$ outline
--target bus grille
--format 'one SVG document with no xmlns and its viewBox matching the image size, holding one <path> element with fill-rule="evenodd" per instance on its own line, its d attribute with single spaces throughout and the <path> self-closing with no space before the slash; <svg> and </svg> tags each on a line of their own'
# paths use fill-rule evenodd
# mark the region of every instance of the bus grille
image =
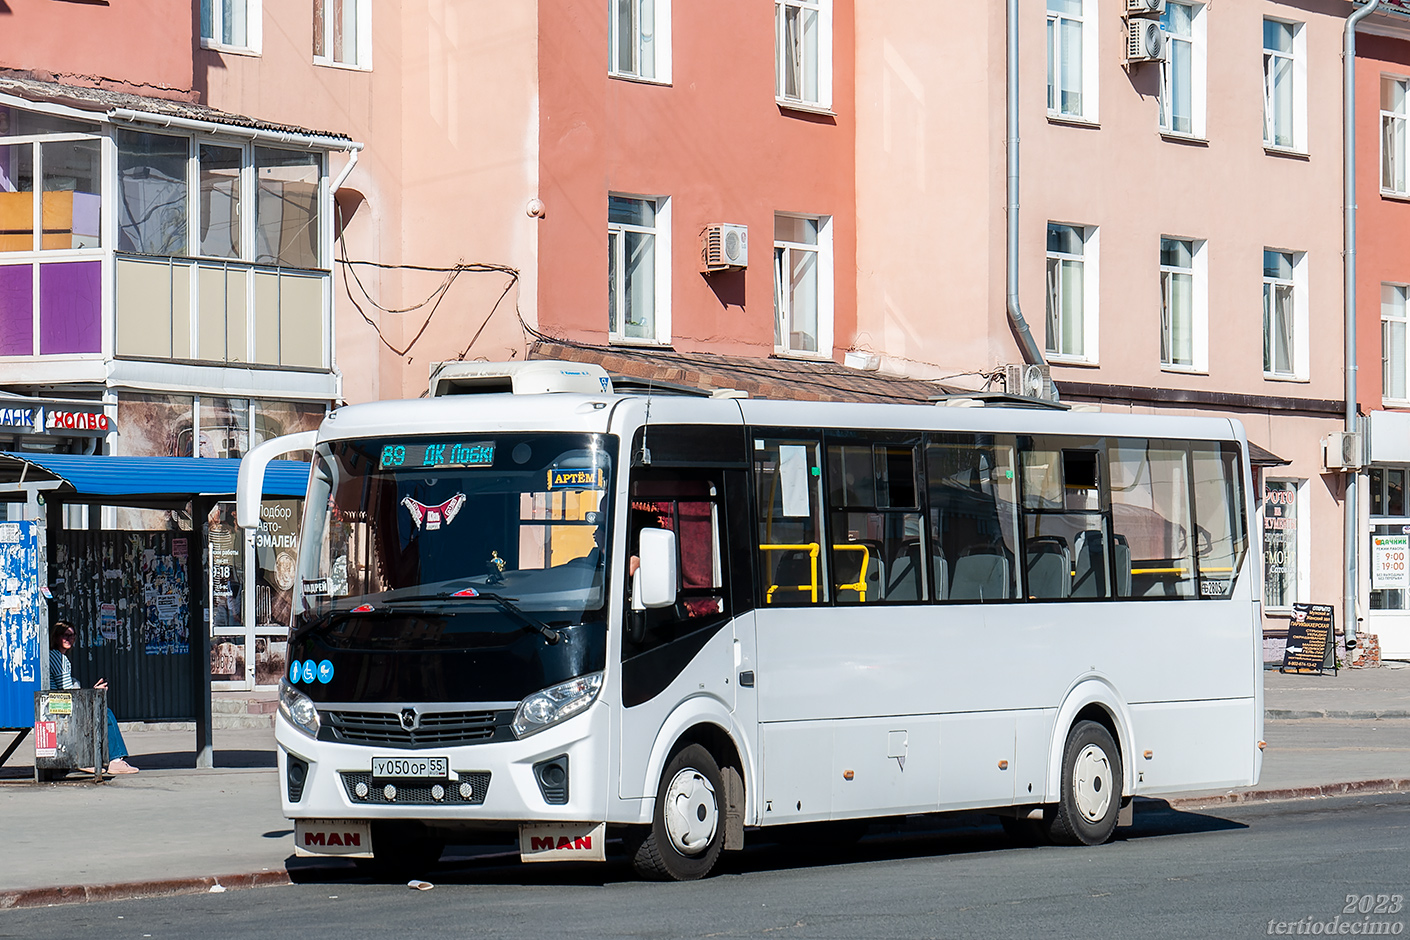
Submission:
<svg viewBox="0 0 1410 940">
<path fill-rule="evenodd" d="M 480 805 L 484 803 L 491 776 L 490 772 L 459 773 L 459 782 L 449 781 L 438 783 L 421 779 L 408 780 L 380 779 L 374 782 L 370 772 L 342 772 L 341 776 L 349 799 L 356 804 L 407 805 Z M 438 799 L 436 789 L 442 790 Z"/>
<path fill-rule="evenodd" d="M 496 711 L 422 713 L 419 717 L 419 728 L 409 732 L 401 726 L 398 713 L 379 712 L 322 711 L 321 716 L 324 723 L 319 738 L 338 742 L 402 748 L 448 747 L 490 741 L 496 737 Z"/>
</svg>

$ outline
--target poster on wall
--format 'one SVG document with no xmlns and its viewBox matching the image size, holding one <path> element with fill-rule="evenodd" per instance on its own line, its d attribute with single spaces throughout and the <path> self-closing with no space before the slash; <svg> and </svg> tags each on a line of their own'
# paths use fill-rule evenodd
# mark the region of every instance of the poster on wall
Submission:
<svg viewBox="0 0 1410 940">
<path fill-rule="evenodd" d="M 40 626 L 38 604 L 42 603 L 38 589 L 38 526 L 31 522 L 0 522 L 0 580 L 5 591 L 0 599 L 0 687 L 6 694 L 0 696 L 0 727 L 25 727 L 34 721 L 32 692 L 39 689 Z"/>
<path fill-rule="evenodd" d="M 296 572 L 302 500 L 267 500 L 261 506 L 260 526 L 255 539 L 255 626 L 263 631 L 274 626 L 286 631 L 291 623 L 294 581 Z"/>
<path fill-rule="evenodd" d="M 213 507 L 207 520 L 206 534 L 210 561 L 209 577 L 210 627 L 213 634 L 244 626 L 244 546 L 242 537 L 234 518 L 234 504 L 226 502 Z"/>
<path fill-rule="evenodd" d="M 172 552 L 161 554 L 161 540 L 149 539 L 149 544 L 140 551 L 140 569 L 145 612 L 143 628 L 145 653 L 149 655 L 184 654 L 189 653 L 188 580 L 188 558 L 185 552 L 177 553 L 174 538 Z"/>
<path fill-rule="evenodd" d="M 1407 553 L 1410 549 L 1410 535 L 1402 534 L 1392 535 L 1372 534 L 1372 590 L 1410 588 L 1410 565 L 1407 565 Z"/>
</svg>

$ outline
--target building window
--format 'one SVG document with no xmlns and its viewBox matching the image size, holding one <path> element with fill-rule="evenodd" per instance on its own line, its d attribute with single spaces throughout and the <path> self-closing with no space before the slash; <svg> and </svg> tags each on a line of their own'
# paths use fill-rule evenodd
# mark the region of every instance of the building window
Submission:
<svg viewBox="0 0 1410 940">
<path fill-rule="evenodd" d="M 1299 150 L 1304 148 L 1302 111 L 1305 98 L 1305 47 L 1302 24 L 1265 19 L 1263 25 L 1264 142 L 1267 147 Z"/>
<path fill-rule="evenodd" d="M 670 0 L 610 0 L 609 35 L 610 56 L 609 73 L 615 76 L 665 83 L 670 81 L 670 33 L 671 7 Z"/>
<path fill-rule="evenodd" d="M 1047 0 L 1048 114 L 1096 121 L 1095 93 L 1096 83 L 1096 38 L 1085 36 L 1090 7 L 1096 0 Z"/>
<path fill-rule="evenodd" d="M 608 242 L 609 266 L 609 336 L 612 341 L 662 343 L 669 342 L 668 302 L 669 288 L 668 200 L 627 196 L 609 195 Z"/>
<path fill-rule="evenodd" d="M 832 0 L 776 0 L 776 97 L 781 104 L 831 108 L 831 64 Z"/>
<path fill-rule="evenodd" d="M 1410 393 L 1407 389 L 1407 351 L 1406 336 L 1407 318 L 1406 301 L 1410 288 L 1397 285 L 1383 284 L 1381 306 L 1383 399 L 1402 401 L 1410 399 Z"/>
<path fill-rule="evenodd" d="M 777 214 L 775 218 L 774 256 L 775 264 L 775 347 L 778 352 L 830 355 L 832 344 L 832 271 L 831 230 L 829 218 Z"/>
<path fill-rule="evenodd" d="M 1168 52 L 1161 65 L 1160 116 L 1162 131 L 1171 134 L 1201 137 L 1205 134 L 1204 111 L 1206 72 L 1206 58 L 1204 4 L 1168 2 L 1161 21 L 1168 38 Z"/>
<path fill-rule="evenodd" d="M 1160 251 L 1161 321 L 1161 361 L 1164 366 L 1178 369 L 1201 370 L 1207 368 L 1207 301 L 1204 250 L 1204 241 L 1162 237 Z"/>
<path fill-rule="evenodd" d="M 1295 603 L 1305 600 L 1306 584 L 1305 559 L 1306 527 L 1302 524 L 1304 498 L 1302 480 L 1266 480 L 1264 490 L 1263 517 L 1264 606 L 1271 609 L 1289 609 Z"/>
<path fill-rule="evenodd" d="M 188 253 L 187 236 L 188 174 L 190 138 L 118 129 L 116 133 L 119 181 L 118 206 L 118 250 L 157 255 L 184 255 Z"/>
<path fill-rule="evenodd" d="M 316 65 L 336 65 L 366 69 L 371 68 L 371 0 L 313 0 L 313 54 Z"/>
<path fill-rule="evenodd" d="M 322 255 L 322 227 L 320 223 L 320 183 L 322 179 L 323 154 L 314 152 L 289 151 L 258 147 L 254 151 L 256 186 L 254 260 L 258 263 L 305 268 L 319 268 Z"/>
<path fill-rule="evenodd" d="M 1047 229 L 1046 295 L 1046 351 L 1055 357 L 1089 361 L 1096 360 L 1095 232 L 1095 228 L 1049 222 Z"/>
<path fill-rule="evenodd" d="M 201 0 L 200 7 L 201 46 L 209 48 L 214 47 L 247 51 L 259 51 L 261 0 Z"/>
<path fill-rule="evenodd" d="M 1401 195 L 1410 194 L 1407 188 L 1406 151 L 1407 90 L 1410 86 L 1410 81 L 1383 76 L 1381 83 L 1381 191 Z"/>
<path fill-rule="evenodd" d="M 1263 322 L 1264 372 L 1267 377 L 1292 378 L 1305 377 L 1308 356 L 1304 339 L 1306 332 L 1306 314 L 1303 253 L 1265 249 L 1263 253 Z"/>
</svg>

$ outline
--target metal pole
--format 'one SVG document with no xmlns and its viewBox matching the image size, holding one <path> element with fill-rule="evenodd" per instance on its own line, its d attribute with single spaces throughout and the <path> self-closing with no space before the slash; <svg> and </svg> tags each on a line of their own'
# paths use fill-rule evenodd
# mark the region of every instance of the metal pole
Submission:
<svg viewBox="0 0 1410 940">
<path fill-rule="evenodd" d="M 1356 283 L 1356 228 L 1355 81 L 1356 25 L 1378 7 L 1380 0 L 1369 0 L 1368 4 L 1350 14 L 1345 23 L 1343 60 L 1344 80 L 1343 147 L 1344 151 L 1344 280 L 1345 432 L 1354 433 L 1358 430 Z M 1344 588 L 1343 607 L 1344 627 L 1347 649 L 1356 648 L 1358 623 L 1357 606 L 1359 590 L 1358 553 L 1359 537 L 1358 480 L 1359 468 L 1347 473 L 1344 506 Z"/>
</svg>

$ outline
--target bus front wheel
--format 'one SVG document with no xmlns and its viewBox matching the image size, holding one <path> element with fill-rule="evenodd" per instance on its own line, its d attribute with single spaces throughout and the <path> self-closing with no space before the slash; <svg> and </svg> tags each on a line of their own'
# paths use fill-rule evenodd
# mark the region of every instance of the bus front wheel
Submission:
<svg viewBox="0 0 1410 940">
<path fill-rule="evenodd" d="M 665 766 L 659 786 L 651 826 L 641 828 L 628 842 L 634 869 L 643 877 L 659 880 L 689 881 L 705 877 L 715 865 L 723 844 L 723 807 L 724 791 L 720 770 L 712 755 L 701 745 L 691 744 L 678 751 Z"/>
<path fill-rule="evenodd" d="M 1122 769 L 1119 749 L 1107 729 L 1096 721 L 1081 721 L 1074 725 L 1068 736 L 1063 755 L 1060 801 L 1044 815 L 1049 837 L 1058 844 L 1095 845 L 1108 841 L 1116 826 L 1121 803 Z"/>
</svg>

